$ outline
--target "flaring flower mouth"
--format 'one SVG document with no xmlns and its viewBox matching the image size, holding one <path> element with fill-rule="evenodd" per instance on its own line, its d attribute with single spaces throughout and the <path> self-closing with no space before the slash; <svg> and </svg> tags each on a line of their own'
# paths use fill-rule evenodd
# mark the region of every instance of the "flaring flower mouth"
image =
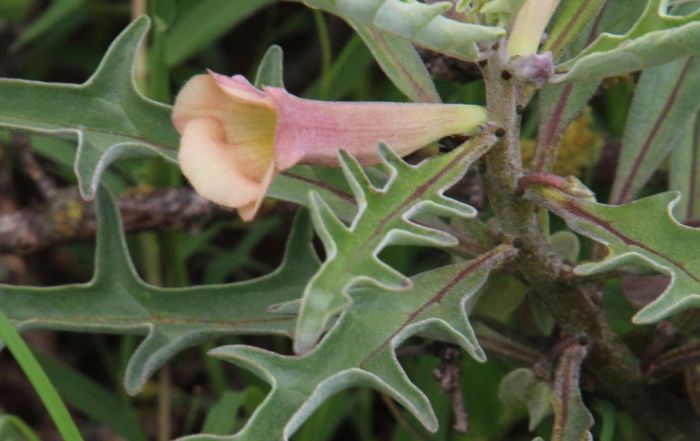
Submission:
<svg viewBox="0 0 700 441">
<path fill-rule="evenodd" d="M 328 102 L 299 98 L 281 88 L 269 87 L 259 90 L 241 75 L 229 77 L 211 72 L 190 79 L 177 96 L 173 113 L 174 125 L 181 135 L 179 158 L 180 168 L 198 193 L 217 204 L 238 209 L 243 220 L 250 220 L 255 216 L 270 185 L 277 174 L 300 163 L 323 165 L 338 165 L 337 151 L 341 149 L 349 151 L 365 166 L 379 162 L 378 143 L 385 142 L 400 155 L 404 156 L 438 139 L 451 134 L 472 132 L 488 118 L 482 106 L 459 105 L 369 102 Z"/>
</svg>

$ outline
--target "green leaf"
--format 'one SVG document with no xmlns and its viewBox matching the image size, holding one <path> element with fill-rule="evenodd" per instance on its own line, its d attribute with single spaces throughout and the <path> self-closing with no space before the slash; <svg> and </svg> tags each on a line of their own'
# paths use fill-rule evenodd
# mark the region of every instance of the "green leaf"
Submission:
<svg viewBox="0 0 700 441">
<path fill-rule="evenodd" d="M 247 282 L 186 288 L 160 288 L 145 283 L 138 277 L 129 256 L 114 200 L 104 191 L 100 191 L 97 198 L 98 228 L 94 276 L 89 283 L 42 288 L 0 285 L 0 307 L 20 330 L 37 328 L 102 333 L 138 334 L 147 336 L 130 359 L 125 378 L 126 389 L 132 394 L 138 392 L 149 376 L 171 357 L 182 350 L 220 336 L 243 334 L 291 334 L 295 317 L 270 313 L 267 306 L 300 298 L 306 283 L 319 266 L 310 242 L 312 233 L 306 213 L 297 218 L 283 262 L 277 270 L 266 276 Z"/>
<path fill-rule="evenodd" d="M 555 161 L 562 134 L 572 121 L 579 115 L 598 88 L 600 81 L 596 79 L 592 81 L 583 80 L 575 83 L 563 84 L 546 84 L 541 90 L 538 97 L 538 109 L 539 127 L 535 155 L 531 163 L 531 169 L 535 171 L 545 171 L 550 170 Z M 615 32 L 625 32 L 633 25 L 636 12 L 635 8 L 639 8 L 637 0 L 631 0 L 635 3 L 621 2 L 607 2 L 604 9 L 594 23 L 584 33 L 578 32 L 578 38 L 572 41 L 572 46 L 584 45 L 587 40 L 594 38 L 600 30 Z M 567 1 L 559 8 L 570 8 L 574 4 L 579 4 L 584 9 L 578 10 L 572 14 L 569 9 L 562 9 L 561 15 L 557 19 L 556 28 L 560 20 L 568 24 L 567 20 L 573 20 L 576 24 L 590 13 L 590 7 L 598 1 L 588 1 L 583 5 L 578 1 Z M 563 45 L 575 35 L 563 23 L 561 29 L 562 34 L 550 36 L 546 44 L 553 44 L 548 48 L 555 51 L 555 57 L 559 51 L 558 46 Z"/>
<path fill-rule="evenodd" d="M 483 3 L 479 10 L 479 13 L 485 16 L 487 23 L 496 23 L 500 26 L 507 27 L 524 2 L 526 0 L 491 0 Z M 463 8 L 467 8 L 470 4 L 470 0 L 460 0 L 457 7 L 458 9 Z"/>
<path fill-rule="evenodd" d="M 40 438 L 36 434 L 26 423 L 16 416 L 10 415 L 0 415 L 0 438 L 4 441 L 40 441 Z"/>
<path fill-rule="evenodd" d="M 41 365 L 58 392 L 68 405 L 89 417 L 91 421 L 103 423 L 111 427 L 114 431 L 130 441 L 143 441 L 147 439 L 140 428 L 139 423 L 133 411 L 125 400 L 119 400 L 115 394 L 83 374 L 56 360 L 42 356 L 38 356 Z"/>
<path fill-rule="evenodd" d="M 671 280 L 665 291 L 655 300 L 636 313 L 632 320 L 637 324 L 653 323 L 684 310 L 700 306 L 700 231 L 680 224 L 672 215 L 672 209 L 679 199 L 678 192 L 668 192 L 641 199 L 626 205 L 618 206 L 607 205 L 575 197 L 550 187 L 537 187 L 535 191 L 543 198 L 545 205 L 564 219 L 571 229 L 608 247 L 609 253 L 602 261 L 585 263 L 575 268 L 575 274 L 588 275 L 616 269 L 642 269 L 651 270 L 670 276 Z"/>
<path fill-rule="evenodd" d="M 35 390 L 64 440 L 82 441 L 83 439 L 81 435 L 59 395 L 30 349 L 12 325 L 5 312 L 5 308 L 0 308 L 0 337 L 2 341 L 8 348 Z"/>
<path fill-rule="evenodd" d="M 600 415 L 600 432 L 599 441 L 615 441 L 615 428 L 617 416 L 617 411 L 615 407 L 612 403 L 599 399 L 594 403 L 593 408 L 596 413 Z"/>
<path fill-rule="evenodd" d="M 616 441 L 654 441 L 654 438 L 640 425 L 638 420 L 625 412 L 618 412 L 616 424 Z"/>
<path fill-rule="evenodd" d="M 76 140 L 78 145 L 74 166 L 82 195 L 87 198 L 93 197 L 102 173 L 111 163 L 120 158 L 148 155 L 157 155 L 174 162 L 178 136 L 170 120 L 170 108 L 144 97 L 136 88 L 133 76 L 137 52 L 149 26 L 149 18 L 143 17 L 130 24 L 114 41 L 94 74 L 84 84 L 47 83 L 14 79 L 0 79 L 0 126 L 17 129 L 70 137 Z"/>
<path fill-rule="evenodd" d="M 681 200 L 675 207 L 674 213 L 680 220 L 695 220 L 700 219 L 700 167 L 697 166 L 700 162 L 700 112 L 695 117 L 691 117 L 684 134 L 677 148 L 673 150 L 671 157 L 671 164 L 669 172 L 670 189 L 677 190 L 681 193 Z"/>
<path fill-rule="evenodd" d="M 636 89 L 625 128 L 621 151 L 610 200 L 615 204 L 629 202 L 643 186 L 662 163 L 667 156 L 679 143 L 691 119 L 700 108 L 700 102 L 697 98 L 700 93 L 700 56 L 694 56 L 667 64 L 648 69 L 641 76 Z"/>
<path fill-rule="evenodd" d="M 487 40 L 494 40 L 504 35 L 505 30 L 500 28 L 463 23 L 441 16 L 452 4 L 448 2 L 440 2 L 429 5 L 414 1 L 388 0 L 300 0 L 311 8 L 319 8 L 343 18 L 358 33 L 370 50 L 382 69 L 390 79 L 406 96 L 417 102 L 440 102 L 439 96 L 423 62 L 411 43 L 431 49 L 461 59 L 476 61 L 478 57 L 476 43 Z"/>
<path fill-rule="evenodd" d="M 600 22 L 596 29 L 592 29 L 593 33 L 588 35 L 582 43 L 587 45 L 602 33 L 621 34 L 627 33 L 637 23 L 644 12 L 649 0 L 617 0 L 615 1 L 607 1 L 600 17 Z"/>
<path fill-rule="evenodd" d="M 376 287 L 365 287 L 353 291 L 353 305 L 341 317 L 321 343 L 310 352 L 302 356 L 284 356 L 257 348 L 239 345 L 216 348 L 211 354 L 250 370 L 271 384 L 272 388 L 268 396 L 247 422 L 243 429 L 231 437 L 218 437 L 205 434 L 182 438 L 189 441 L 220 440 L 255 441 L 286 441 L 325 400 L 340 391 L 356 386 L 370 386 L 390 396 L 404 406 L 429 430 L 434 432 L 437 428 L 437 422 L 427 397 L 411 382 L 398 362 L 394 351 L 403 341 L 418 333 L 431 335 L 456 343 L 480 361 L 484 358 L 467 318 L 465 310 L 487 278 L 489 271 L 514 255 L 514 249 L 507 246 L 501 246 L 475 259 L 462 262 L 415 276 L 410 290 L 399 294 L 383 291 Z"/>
<path fill-rule="evenodd" d="M 354 35 L 348 41 L 335 59 L 328 74 L 328 94 L 326 98 L 330 100 L 339 100 L 348 94 L 354 87 L 365 79 L 363 73 L 367 71 L 372 64 L 373 59 L 371 54 L 363 44 L 360 36 Z M 319 98 L 321 89 L 321 80 L 318 79 L 304 91 L 304 96 L 312 98 Z M 426 96 L 424 100 L 433 101 L 440 101 L 436 93 L 433 97 Z"/>
<path fill-rule="evenodd" d="M 250 393 L 253 388 L 250 387 L 241 391 L 225 391 L 219 399 L 211 408 L 207 414 L 202 430 L 203 433 L 207 433 L 223 435 L 227 435 L 234 432 L 239 410 Z"/>
<path fill-rule="evenodd" d="M 331 397 L 322 404 L 309 418 L 294 436 L 294 441 L 333 441 L 333 436 L 342 424 L 349 419 L 355 413 L 358 402 L 355 391 L 346 391 L 337 394 Z"/>
<path fill-rule="evenodd" d="M 474 313 L 488 317 L 503 322 L 507 322 L 513 313 L 522 303 L 528 291 L 527 285 L 517 277 L 504 271 L 495 274 L 489 281 L 474 308 Z"/>
<path fill-rule="evenodd" d="M 343 174 L 338 168 L 320 167 L 301 165 L 284 172 L 274 180 L 268 192 L 268 196 L 306 206 L 310 205 L 308 194 L 312 191 L 320 195 L 337 215 L 343 220 L 349 221 L 354 217 L 357 211 L 357 205 L 352 193 L 348 186 Z"/>
<path fill-rule="evenodd" d="M 410 288 L 410 280 L 377 258 L 386 245 L 424 245 L 444 247 L 454 246 L 459 242 L 454 236 L 416 222 L 414 217 L 422 213 L 447 216 L 473 217 L 476 213 L 472 207 L 444 196 L 443 192 L 464 176 L 470 164 L 486 152 L 497 140 L 490 128 L 463 146 L 447 154 L 437 156 L 416 166 L 409 165 L 383 144 L 380 148 L 383 163 L 390 175 L 389 181 L 381 190 L 373 185 L 356 160 L 343 151 L 340 155 L 341 165 L 358 203 L 358 213 L 348 228 L 317 193 L 310 192 L 312 216 L 316 230 L 322 241 L 328 257 L 305 289 L 295 335 L 295 352 L 300 353 L 308 351 L 316 342 L 332 317 L 350 305 L 349 289 L 361 283 L 370 283 L 392 291 Z"/>
<path fill-rule="evenodd" d="M 620 35 L 603 33 L 590 45 L 573 59 L 561 65 L 556 70 L 562 74 L 555 77 L 554 82 L 588 81 L 622 74 L 669 62 L 675 59 L 686 57 L 700 51 L 700 47 L 696 44 L 700 39 L 700 10 L 683 17 L 666 14 L 667 0 L 649 0 L 641 17 L 628 32 Z"/>
<path fill-rule="evenodd" d="M 22 33 L 12 45 L 12 50 L 17 50 L 49 32 L 65 18 L 77 12 L 83 7 L 87 0 L 52 0 L 50 6 L 25 30 Z"/>
<path fill-rule="evenodd" d="M 166 61 L 169 66 L 177 66 L 200 51 L 231 30 L 238 24 L 264 7 L 273 4 L 276 0 L 200 0 L 188 2 L 190 6 L 182 11 L 178 11 L 178 15 L 166 38 Z"/>
<path fill-rule="evenodd" d="M 563 230 L 553 233 L 548 239 L 555 254 L 562 260 L 574 263 L 578 261 L 581 246 L 578 237 L 573 233 L 567 230 Z"/>
<path fill-rule="evenodd" d="M 545 171 L 551 169 L 556 159 L 556 153 L 559 147 L 563 132 L 580 113 L 598 88 L 599 81 L 583 82 L 573 84 L 549 84 L 541 89 L 538 99 L 538 111 L 539 125 L 536 151 L 531 163 L 531 169 L 535 171 Z"/>
<path fill-rule="evenodd" d="M 421 3 L 414 0 L 405 1 L 399 0 L 302 0 L 303 3 L 313 8 L 320 8 L 354 22 L 373 27 L 401 37 L 423 47 L 457 58 L 468 61 L 475 61 L 479 58 L 476 43 L 497 39 L 506 33 L 503 28 L 471 24 L 449 19 L 443 16 L 453 5 L 445 1 L 428 4 Z"/>
<path fill-rule="evenodd" d="M 590 430 L 594 423 L 593 416 L 583 403 L 579 383 L 582 363 L 588 352 L 585 346 L 578 344 L 573 344 L 564 350 L 558 361 L 555 373 L 552 401 L 552 407 L 554 411 L 554 424 L 552 436 L 552 441 L 594 441 Z"/>
<path fill-rule="evenodd" d="M 529 415 L 529 430 L 533 431 L 544 418 L 551 414 L 552 410 L 550 405 L 550 401 L 553 395 L 552 390 L 546 381 L 537 378 L 531 369 L 524 368 L 519 368 L 511 372 L 504 377 L 501 382 L 498 393 L 499 398 L 506 404 L 516 403 L 527 408 Z"/>
<path fill-rule="evenodd" d="M 360 37 L 368 48 L 383 71 L 396 87 L 411 100 L 416 102 L 439 103 L 441 99 L 426 67 L 417 51 L 409 41 L 397 36 L 363 24 L 348 19 L 348 23 Z"/>
<path fill-rule="evenodd" d="M 261 60 L 259 64 L 254 83 L 256 87 L 268 86 L 284 88 L 283 71 L 283 57 L 284 57 L 282 48 L 276 45 L 272 45 L 268 49 Z"/>
<path fill-rule="evenodd" d="M 559 59 L 565 51 L 579 36 L 582 31 L 592 22 L 608 0 L 569 0 L 561 2 L 556 16 L 551 26 L 551 29 L 547 36 L 547 39 L 540 52 L 551 52 L 555 61 Z"/>
<path fill-rule="evenodd" d="M 9 22 L 13 24 L 24 20 L 31 12 L 33 5 L 33 0 L 5 0 L 0 5 L 0 20 Z"/>
</svg>

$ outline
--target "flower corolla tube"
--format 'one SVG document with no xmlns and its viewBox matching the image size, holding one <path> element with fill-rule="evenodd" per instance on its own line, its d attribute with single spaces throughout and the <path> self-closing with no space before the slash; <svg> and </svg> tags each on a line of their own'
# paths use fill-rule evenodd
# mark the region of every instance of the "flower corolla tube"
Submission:
<svg viewBox="0 0 700 441">
<path fill-rule="evenodd" d="M 301 163 L 332 166 L 338 164 L 338 149 L 348 150 L 363 166 L 379 162 L 378 143 L 384 142 L 400 155 L 404 156 L 444 136 L 471 132 L 487 120 L 484 107 L 473 105 L 368 102 L 329 102 L 299 98 L 278 87 L 256 88 L 241 75 L 230 77 L 210 72 L 190 79 L 177 96 L 173 113 L 173 122 L 181 137 L 178 160 L 182 171 L 198 193 L 217 204 L 238 209 L 243 220 L 251 220 L 257 212 L 274 177 L 281 172 Z"/>
</svg>

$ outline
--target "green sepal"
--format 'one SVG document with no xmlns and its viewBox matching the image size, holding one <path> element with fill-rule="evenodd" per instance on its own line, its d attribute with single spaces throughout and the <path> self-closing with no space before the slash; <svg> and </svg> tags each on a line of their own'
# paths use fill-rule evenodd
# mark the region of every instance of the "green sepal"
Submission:
<svg viewBox="0 0 700 441">
<path fill-rule="evenodd" d="M 588 348 L 578 344 L 573 344 L 564 349 L 558 360 L 554 375 L 551 404 L 554 414 L 554 426 L 552 430 L 552 441 L 593 441 L 593 437 L 590 431 L 595 422 L 591 413 L 586 406 L 583 400 L 580 387 L 580 380 L 582 364 L 588 352 Z"/>
</svg>

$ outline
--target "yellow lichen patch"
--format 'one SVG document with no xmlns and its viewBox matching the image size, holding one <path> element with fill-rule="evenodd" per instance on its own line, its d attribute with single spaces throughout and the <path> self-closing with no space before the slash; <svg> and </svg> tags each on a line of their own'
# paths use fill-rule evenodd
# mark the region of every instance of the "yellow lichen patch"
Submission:
<svg viewBox="0 0 700 441">
<path fill-rule="evenodd" d="M 58 232 L 64 235 L 73 235 L 79 228 L 84 216 L 85 206 L 81 201 L 75 200 L 68 200 L 57 205 L 52 214 Z"/>
<path fill-rule="evenodd" d="M 563 134 L 557 157 L 553 169 L 555 173 L 563 176 L 572 175 L 581 177 L 587 169 L 597 163 L 604 141 L 603 136 L 593 128 L 593 115 L 590 107 L 586 107 L 582 113 L 568 127 Z M 536 142 L 530 139 L 521 140 L 523 163 L 528 165 L 533 156 Z"/>
<path fill-rule="evenodd" d="M 84 214 L 84 204 L 75 200 L 72 200 L 67 202 L 66 209 L 66 214 L 70 219 L 74 220 L 78 220 L 82 218 Z"/>
</svg>

